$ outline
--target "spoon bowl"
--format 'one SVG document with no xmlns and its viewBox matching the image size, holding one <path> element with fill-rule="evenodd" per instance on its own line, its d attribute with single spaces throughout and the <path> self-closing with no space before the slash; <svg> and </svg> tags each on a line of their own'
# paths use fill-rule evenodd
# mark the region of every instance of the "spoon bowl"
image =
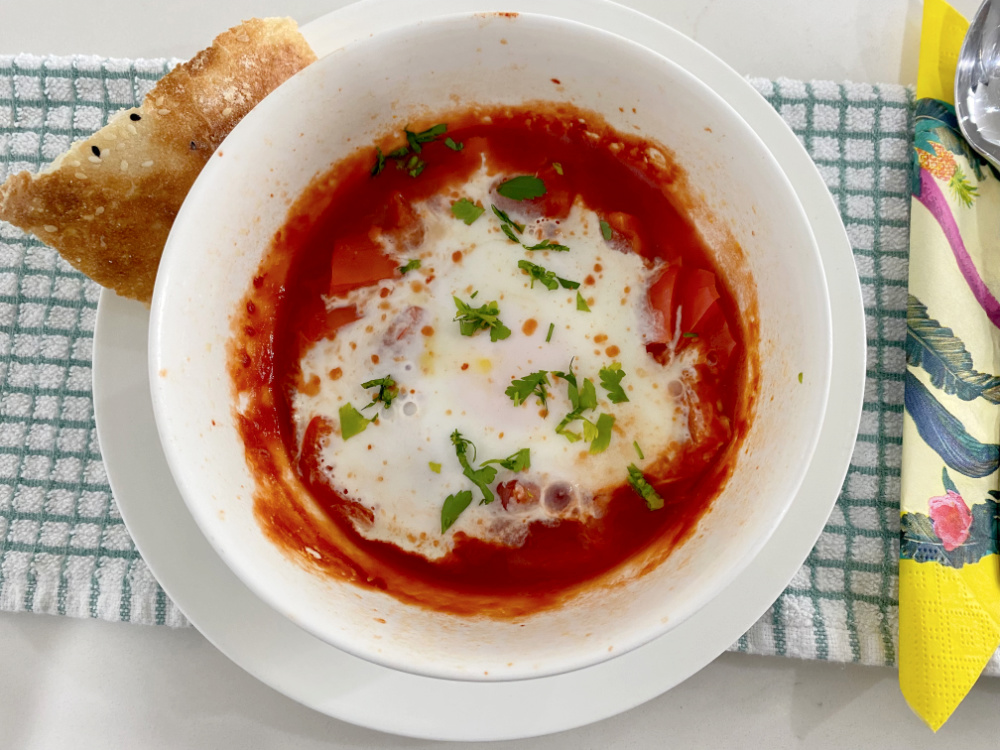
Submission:
<svg viewBox="0 0 1000 750">
<path fill-rule="evenodd" d="M 971 146 L 995 166 L 1000 168 L 1000 3 L 990 0 L 985 0 L 977 11 L 971 23 L 960 51 L 955 78 L 955 101 L 956 115 L 961 131 Z"/>
</svg>

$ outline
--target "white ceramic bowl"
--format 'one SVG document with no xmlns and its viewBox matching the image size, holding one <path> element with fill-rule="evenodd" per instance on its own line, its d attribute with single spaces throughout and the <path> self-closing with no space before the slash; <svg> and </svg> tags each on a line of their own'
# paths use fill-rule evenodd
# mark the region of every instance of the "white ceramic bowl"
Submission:
<svg viewBox="0 0 1000 750">
<path fill-rule="evenodd" d="M 512 18 L 482 14 L 439 17 L 363 40 L 330 54 L 282 86 L 240 123 L 196 182 L 174 225 L 158 274 L 150 327 L 150 381 L 157 427 L 173 476 L 195 520 L 225 562 L 265 601 L 319 638 L 354 654 L 400 670 L 453 679 L 504 680 L 541 676 L 584 667 L 641 645 L 683 621 L 733 580 L 763 546 L 796 495 L 815 446 L 826 405 L 831 363 L 831 329 L 825 280 L 815 241 L 797 198 L 770 154 L 735 111 L 695 78 L 657 54 L 617 36 L 573 22 L 524 14 Z M 639 578 L 623 571 L 628 585 L 591 592 L 563 607 L 511 623 L 482 618 L 465 619 L 408 606 L 386 595 L 308 573 L 264 538 L 253 516 L 252 483 L 234 421 L 232 389 L 225 364 L 230 319 L 275 231 L 284 223 L 289 203 L 319 174 L 361 145 L 415 114 L 452 109 L 455 96 L 470 103 L 515 103 L 535 99 L 565 100 L 599 113 L 622 131 L 639 132 L 670 147 L 708 211 L 695 207 L 694 218 L 711 246 L 724 226 L 740 243 L 756 280 L 760 331 L 760 389 L 755 419 L 728 485 L 690 537 L 656 570 Z"/>
</svg>

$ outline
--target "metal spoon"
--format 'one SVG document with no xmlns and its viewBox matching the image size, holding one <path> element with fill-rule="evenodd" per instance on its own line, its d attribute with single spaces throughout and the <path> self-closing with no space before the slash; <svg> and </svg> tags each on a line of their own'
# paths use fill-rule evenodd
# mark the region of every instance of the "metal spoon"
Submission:
<svg viewBox="0 0 1000 750">
<path fill-rule="evenodd" d="M 956 114 L 961 131 L 971 146 L 995 166 L 1000 168 L 1000 0 L 985 0 L 977 11 L 971 23 L 960 51 L 955 78 L 955 92 Z"/>
</svg>

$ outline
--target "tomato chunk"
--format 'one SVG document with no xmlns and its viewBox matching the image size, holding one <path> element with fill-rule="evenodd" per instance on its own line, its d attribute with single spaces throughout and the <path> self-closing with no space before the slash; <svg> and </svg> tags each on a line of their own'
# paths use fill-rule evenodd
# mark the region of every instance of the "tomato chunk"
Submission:
<svg viewBox="0 0 1000 750">
<path fill-rule="evenodd" d="M 343 296 L 358 288 L 374 284 L 381 280 L 390 278 L 395 274 L 398 264 L 381 252 L 381 246 L 370 238 L 367 234 L 358 234 L 335 241 L 332 255 L 330 284 L 328 290 L 330 295 Z"/>
<path fill-rule="evenodd" d="M 720 295 L 715 274 L 707 270 L 672 264 L 666 268 L 651 286 L 649 292 L 650 306 L 659 313 L 661 321 L 660 336 L 663 342 L 671 342 L 678 331 L 678 319 L 681 336 L 677 348 L 682 349 L 698 340 L 708 352 L 713 352 L 718 363 L 724 367 L 736 345 L 720 303 Z"/>
</svg>

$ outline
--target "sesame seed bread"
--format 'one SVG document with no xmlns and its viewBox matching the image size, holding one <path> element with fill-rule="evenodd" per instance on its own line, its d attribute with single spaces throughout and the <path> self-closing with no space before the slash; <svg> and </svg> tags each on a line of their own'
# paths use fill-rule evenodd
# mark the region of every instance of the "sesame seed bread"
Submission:
<svg viewBox="0 0 1000 750">
<path fill-rule="evenodd" d="M 37 176 L 24 172 L 10 176 L 0 188 L 0 217 L 57 249 L 67 261 L 92 279 L 126 297 L 150 303 L 159 260 L 173 220 L 202 167 L 241 118 L 278 85 L 317 58 L 291 19 L 251 19 L 219 35 L 209 47 L 162 78 L 144 99 L 140 107 L 121 112 L 92 136 L 76 143 Z"/>
</svg>

